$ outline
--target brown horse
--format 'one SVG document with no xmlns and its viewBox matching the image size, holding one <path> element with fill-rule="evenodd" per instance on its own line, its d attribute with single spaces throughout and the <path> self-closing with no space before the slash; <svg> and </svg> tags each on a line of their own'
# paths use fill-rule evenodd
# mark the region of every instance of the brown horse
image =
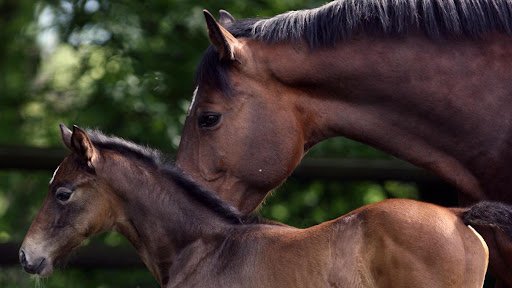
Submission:
<svg viewBox="0 0 512 288">
<path fill-rule="evenodd" d="M 161 286 L 170 287 L 395 287 L 481 287 L 487 266 L 488 252 L 485 242 L 468 224 L 498 225 L 512 234 L 512 226 L 498 215 L 512 214 L 512 209 L 499 203 L 483 202 L 468 209 L 452 210 L 430 204 L 409 200 L 391 200 L 361 208 L 343 217 L 306 229 L 266 223 L 250 223 L 233 208 L 189 179 L 176 167 L 165 163 L 160 153 L 114 137 L 108 137 L 97 131 L 84 131 L 76 127 L 72 131 L 61 125 L 62 140 L 72 153 L 62 161 L 50 182 L 48 195 L 27 234 L 20 250 L 20 262 L 27 272 L 48 276 L 59 262 L 85 239 L 102 231 L 115 229 L 128 238 Z"/>
<path fill-rule="evenodd" d="M 298 164 L 307 150 L 320 141 L 335 136 L 345 136 L 379 148 L 391 154 L 434 172 L 459 188 L 465 201 L 489 199 L 512 203 L 512 176 L 512 74 L 512 2 L 504 0 L 404 1 L 380 0 L 346 1 L 338 0 L 316 9 L 290 12 L 267 19 L 236 19 L 222 11 L 219 25 L 209 13 L 205 13 L 212 46 L 206 52 L 197 71 L 197 86 L 184 129 L 176 164 L 202 184 L 245 213 L 252 211 L 260 204 L 269 191 L 283 182 Z M 491 264 L 512 285 L 512 244 L 497 239 L 505 239 L 501 231 L 482 231 L 484 238 L 490 242 Z"/>
</svg>

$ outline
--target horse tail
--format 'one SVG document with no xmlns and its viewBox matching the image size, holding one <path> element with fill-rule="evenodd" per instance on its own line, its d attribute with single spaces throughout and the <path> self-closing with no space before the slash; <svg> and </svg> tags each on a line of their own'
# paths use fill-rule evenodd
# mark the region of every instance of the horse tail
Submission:
<svg viewBox="0 0 512 288">
<path fill-rule="evenodd" d="M 512 241 L 512 205 L 508 205 L 500 202 L 482 201 L 466 209 L 462 213 L 461 218 L 466 225 L 477 226 L 486 226 L 492 228 L 496 228 L 504 232 Z"/>
<path fill-rule="evenodd" d="M 512 265 L 512 206 L 498 202 L 483 201 L 466 208 L 454 208 L 450 209 L 459 216 L 466 225 L 471 225 L 483 238 L 487 244 L 489 249 L 489 267 L 497 280 L 496 287 L 512 287 L 512 274 L 509 272 Z"/>
</svg>

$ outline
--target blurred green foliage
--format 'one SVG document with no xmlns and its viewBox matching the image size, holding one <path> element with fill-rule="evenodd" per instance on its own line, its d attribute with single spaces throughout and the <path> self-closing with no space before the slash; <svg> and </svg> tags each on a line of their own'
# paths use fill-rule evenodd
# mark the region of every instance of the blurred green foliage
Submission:
<svg viewBox="0 0 512 288">
<path fill-rule="evenodd" d="M 104 131 L 173 153 L 178 146 L 180 132 L 193 88 L 194 68 L 208 44 L 202 12 L 203 7 L 213 11 L 225 8 L 237 17 L 271 16 L 283 11 L 320 6 L 324 0 L 233 0 L 225 1 L 155 0 L 151 1 L 47 0 L 0 0 L 0 145 L 17 146 L 60 147 L 57 123 L 76 124 L 85 127 L 97 127 Z M 302 182 L 292 179 L 277 190 L 262 208 L 262 215 L 296 226 L 305 227 L 330 219 L 365 204 L 378 201 L 388 197 L 418 197 L 414 184 L 391 182 L 378 183 Z M 46 193 L 47 182 L 53 171 L 36 172 L 0 171 L 0 243 L 21 240 Z M 0 270 L 0 287 L 154 287 L 155 283 L 146 270 L 128 271 L 82 271 L 70 269 L 57 273 L 49 279 L 34 280 L 17 267 Z M 386 158 L 383 153 L 343 138 L 338 138 L 323 143 L 311 151 L 309 155 L 327 157 L 337 156 L 369 158 Z M 99 240 L 111 245 L 126 245 L 117 234 L 109 234 Z"/>
<path fill-rule="evenodd" d="M 102 270 L 88 271 L 73 269 L 67 269 L 63 271 L 55 271 L 50 278 L 38 278 L 31 276 L 21 271 L 21 268 L 16 267 L 5 269 L 0 268 L 0 287 L 5 288 L 19 288 L 23 287 L 38 288 L 130 288 L 155 288 L 159 287 L 156 282 L 149 273 L 141 269 L 107 270 Z"/>
</svg>

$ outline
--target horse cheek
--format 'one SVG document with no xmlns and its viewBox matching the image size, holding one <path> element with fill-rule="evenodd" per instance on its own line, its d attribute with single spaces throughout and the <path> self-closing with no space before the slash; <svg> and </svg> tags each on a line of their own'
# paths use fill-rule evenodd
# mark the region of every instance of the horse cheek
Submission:
<svg viewBox="0 0 512 288">
<path fill-rule="evenodd" d="M 289 121 L 290 125 L 283 125 L 274 131 L 268 139 L 264 139 L 263 145 L 260 145 L 259 157 L 261 161 L 253 161 L 256 163 L 266 163 L 258 168 L 258 181 L 261 183 L 266 183 L 268 190 L 279 185 L 290 175 L 301 160 L 304 154 L 303 145 L 303 139 L 302 132 L 292 123 L 295 121 Z M 285 123 L 285 121 L 281 121 L 281 123 Z M 262 171 L 259 169 L 265 169 Z"/>
</svg>

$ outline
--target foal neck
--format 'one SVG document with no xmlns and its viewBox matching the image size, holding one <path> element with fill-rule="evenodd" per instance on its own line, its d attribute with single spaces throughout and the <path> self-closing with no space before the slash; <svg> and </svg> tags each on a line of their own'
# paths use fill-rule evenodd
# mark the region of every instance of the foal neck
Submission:
<svg viewBox="0 0 512 288">
<path fill-rule="evenodd" d="M 214 235 L 221 238 L 232 224 L 217 213 L 190 197 L 184 189 L 171 178 L 166 171 L 143 163 L 129 161 L 125 158 L 120 158 L 105 166 L 106 171 L 117 171 L 111 176 L 107 176 L 105 180 L 111 185 L 112 189 L 121 201 L 122 212 L 118 218 L 114 228 L 126 237 L 136 249 L 143 261 L 162 287 L 169 281 L 169 272 L 177 257 L 182 251 L 187 250 L 189 246 L 200 245 L 203 249 L 195 249 L 190 254 L 206 253 L 215 242 L 200 241 L 204 238 L 210 238 Z"/>
</svg>

